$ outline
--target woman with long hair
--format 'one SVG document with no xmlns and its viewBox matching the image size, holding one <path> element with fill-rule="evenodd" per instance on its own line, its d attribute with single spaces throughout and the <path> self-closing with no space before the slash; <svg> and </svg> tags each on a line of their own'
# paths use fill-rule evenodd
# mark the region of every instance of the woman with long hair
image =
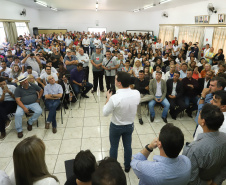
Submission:
<svg viewBox="0 0 226 185">
<path fill-rule="evenodd" d="M 32 136 L 27 138 L 23 140 L 18 144 L 14 150 L 13 154 L 14 172 L 15 177 L 11 176 L 11 181 L 13 185 L 59 185 L 59 181 L 56 176 L 51 175 L 48 170 L 45 161 L 45 146 L 42 140 L 36 136 Z"/>
<path fill-rule="evenodd" d="M 134 62 L 133 70 L 134 74 L 134 77 L 139 77 L 139 71 L 142 70 L 143 70 L 142 64 L 140 60 L 136 60 L 138 61 Z"/>
<path fill-rule="evenodd" d="M 18 78 L 22 73 L 21 74 L 21 70 L 19 66 L 20 65 L 14 64 L 12 68 L 12 70 L 10 74 L 9 75 L 9 81 L 16 83 L 18 82 Z"/>
</svg>

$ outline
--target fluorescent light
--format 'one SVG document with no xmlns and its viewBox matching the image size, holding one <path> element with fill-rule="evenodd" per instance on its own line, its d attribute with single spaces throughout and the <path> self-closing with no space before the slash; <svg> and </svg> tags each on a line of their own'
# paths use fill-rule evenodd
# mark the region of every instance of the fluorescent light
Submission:
<svg viewBox="0 0 226 185">
<path fill-rule="evenodd" d="M 96 10 L 98 7 L 98 3 L 96 3 Z"/>
<path fill-rule="evenodd" d="M 55 8 L 51 7 L 51 10 L 58 11 L 57 8 Z"/>
<path fill-rule="evenodd" d="M 42 6 L 47 7 L 47 4 L 44 2 L 35 0 L 36 3 Z"/>
<path fill-rule="evenodd" d="M 160 0 L 159 4 L 163 4 L 168 2 L 172 0 Z"/>
<path fill-rule="evenodd" d="M 154 6 L 152 5 L 146 5 L 148 6 L 144 6 L 144 10 L 147 9 L 152 8 Z"/>
<path fill-rule="evenodd" d="M 138 9 L 134 9 L 133 12 L 136 12 L 134 13 L 141 11 Z"/>
</svg>

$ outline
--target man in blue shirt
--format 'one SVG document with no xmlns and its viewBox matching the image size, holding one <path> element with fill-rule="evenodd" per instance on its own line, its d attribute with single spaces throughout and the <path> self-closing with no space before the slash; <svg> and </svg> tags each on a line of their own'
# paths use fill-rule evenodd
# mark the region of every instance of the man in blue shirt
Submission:
<svg viewBox="0 0 226 185">
<path fill-rule="evenodd" d="M 77 67 L 78 61 L 77 57 L 73 55 L 72 54 L 70 49 L 67 49 L 66 52 L 67 55 L 64 57 L 64 63 L 66 66 L 66 68 L 69 72 L 73 69 Z"/>
<path fill-rule="evenodd" d="M 86 98 L 90 98 L 85 94 L 88 93 L 93 86 L 91 83 L 85 81 L 85 73 L 83 69 L 83 65 L 84 64 L 80 63 L 77 65 L 77 69 L 72 69 L 70 73 L 71 75 L 70 79 L 72 84 L 72 87 L 76 96 L 80 93 L 80 89 L 82 88 L 82 93 L 81 95 Z"/>
<path fill-rule="evenodd" d="M 48 110 L 49 110 L 49 114 L 45 126 L 46 129 L 49 129 L 49 126 L 52 121 L 52 132 L 55 133 L 57 132 L 56 125 L 57 127 L 56 118 L 56 110 L 57 108 L 60 104 L 60 98 L 62 97 L 63 93 L 63 91 L 62 86 L 56 83 L 54 77 L 50 75 L 47 79 L 48 79 L 49 84 L 46 85 L 44 89 L 44 94 L 43 94 L 45 97 L 45 104 Z"/>
<path fill-rule="evenodd" d="M 182 80 L 182 79 L 187 77 L 187 69 L 188 67 L 186 63 L 183 63 L 181 67 L 181 70 L 179 71 L 180 73 L 180 80 Z"/>
<path fill-rule="evenodd" d="M 154 139 L 151 143 L 146 145 L 144 149 L 139 153 L 133 156 L 134 158 L 131 163 L 131 166 L 137 176 L 140 180 L 139 185 L 187 185 L 190 179 L 191 173 L 191 162 L 186 156 L 182 155 L 178 156 L 183 147 L 184 143 L 184 136 L 181 130 L 177 127 L 172 124 L 168 123 L 167 125 L 163 126 L 160 132 L 159 137 Z M 151 152 L 158 147 L 160 152 L 160 156 L 155 155 L 153 158 L 153 161 L 148 161 L 147 159 Z"/>
</svg>

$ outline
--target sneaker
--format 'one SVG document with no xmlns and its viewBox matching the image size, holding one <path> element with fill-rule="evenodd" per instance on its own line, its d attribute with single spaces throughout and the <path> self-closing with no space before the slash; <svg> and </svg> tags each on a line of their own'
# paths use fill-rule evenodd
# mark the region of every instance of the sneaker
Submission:
<svg viewBox="0 0 226 185">
<path fill-rule="evenodd" d="M 11 113 L 6 116 L 10 119 L 14 117 L 15 115 L 15 113 Z"/>
</svg>

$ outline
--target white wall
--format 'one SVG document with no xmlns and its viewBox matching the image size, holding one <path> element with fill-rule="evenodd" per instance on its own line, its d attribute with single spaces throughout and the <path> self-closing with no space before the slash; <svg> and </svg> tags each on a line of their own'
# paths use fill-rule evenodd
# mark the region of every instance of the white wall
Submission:
<svg viewBox="0 0 226 185">
<path fill-rule="evenodd" d="M 7 19 L 24 20 L 30 20 L 29 26 L 31 34 L 33 32 L 32 28 L 38 25 L 39 25 L 39 10 L 34 9 L 24 6 L 14 3 L 5 0 L 1 0 L 0 3 L 1 4 L 0 19 Z M 26 11 L 26 16 L 21 16 L 20 14 L 25 7 Z"/>
<path fill-rule="evenodd" d="M 106 27 L 108 31 L 114 31 L 137 30 L 153 30 L 154 34 L 158 35 L 159 28 L 159 24 L 194 24 L 194 16 L 201 15 L 207 15 L 207 5 L 211 2 L 218 11 L 218 13 L 226 13 L 226 1 L 218 0 L 210 0 L 182 6 L 168 9 L 160 11 L 156 11 L 152 12 L 144 11 L 137 13 L 130 12 L 112 11 L 74 11 L 60 11 L 56 12 L 50 11 L 40 11 L 40 20 L 44 20 L 46 21 L 41 21 L 38 27 L 41 28 L 51 29 L 62 28 L 70 30 L 87 31 L 87 27 L 96 27 L 96 20 L 100 21 L 99 22 L 99 27 Z M 218 14 L 213 14 L 210 18 L 210 24 L 218 24 Z M 167 18 L 161 16 L 163 11 L 167 12 L 169 17 Z"/>
<path fill-rule="evenodd" d="M 60 11 L 56 12 L 50 11 L 40 11 L 40 19 L 45 21 L 40 22 L 39 28 L 54 29 L 67 29 L 71 31 L 77 30 L 80 31 L 87 31 L 88 27 L 96 27 L 96 21 L 98 20 L 99 22 L 99 26 L 97 27 L 105 27 L 107 28 L 107 32 L 111 31 L 115 31 L 119 32 L 120 31 L 140 29 L 146 30 L 150 27 L 148 23 L 149 22 L 141 21 L 141 20 L 143 16 L 131 12 L 113 11 L 79 11 L 75 10 L 77 11 Z M 147 12 L 146 15 L 148 15 Z"/>
<path fill-rule="evenodd" d="M 207 15 L 207 7 L 208 3 L 212 3 L 218 12 L 217 14 L 211 15 L 210 20 L 210 24 L 216 24 L 218 23 L 218 13 L 224 13 L 226 13 L 226 1 L 218 0 L 209 0 L 173 8 L 167 9 L 160 11 L 143 11 L 138 13 L 117 11 L 83 11 L 79 10 L 69 11 L 60 11 L 56 12 L 51 10 L 37 10 L 3 0 L 2 0 L 1 5 L 0 18 L 11 19 L 25 19 L 30 20 L 30 30 L 35 27 L 46 29 L 67 29 L 72 31 L 76 30 L 81 31 L 87 31 L 87 27 L 96 27 L 96 21 L 99 20 L 99 27 L 106 27 L 107 31 L 112 31 L 139 30 L 153 30 L 155 35 L 158 35 L 159 28 L 159 24 L 194 24 L 194 17 L 198 15 Z M 205 31 L 205 38 L 211 39 L 212 30 L 211 28 Z M 23 8 L 27 8 L 27 16 L 25 17 L 19 15 Z M 168 13 L 169 18 L 162 17 L 163 11 Z M 178 29 L 176 35 L 178 34 Z"/>
</svg>

